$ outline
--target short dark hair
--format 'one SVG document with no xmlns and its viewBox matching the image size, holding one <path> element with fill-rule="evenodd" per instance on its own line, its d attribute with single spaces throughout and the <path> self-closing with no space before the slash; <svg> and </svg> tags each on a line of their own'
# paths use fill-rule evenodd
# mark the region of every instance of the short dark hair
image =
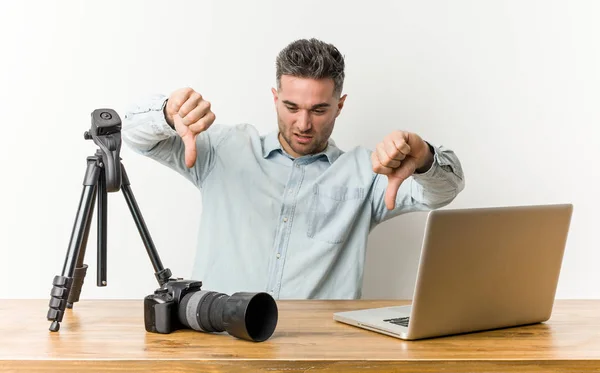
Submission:
<svg viewBox="0 0 600 373">
<path fill-rule="evenodd" d="M 276 59 L 276 74 L 278 90 L 280 87 L 282 75 L 289 75 L 297 77 L 317 79 L 332 78 L 334 82 L 334 93 L 341 94 L 345 75 L 344 71 L 345 65 L 344 58 L 337 48 L 333 45 L 314 38 L 296 40 L 285 47 L 278 55 Z"/>
</svg>

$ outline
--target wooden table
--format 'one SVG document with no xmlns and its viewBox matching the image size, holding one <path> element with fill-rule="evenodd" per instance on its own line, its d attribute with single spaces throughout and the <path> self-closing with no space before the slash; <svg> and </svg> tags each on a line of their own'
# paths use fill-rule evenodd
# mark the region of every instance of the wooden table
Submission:
<svg viewBox="0 0 600 373">
<path fill-rule="evenodd" d="M 600 300 L 557 301 L 551 319 L 543 324 L 418 341 L 405 341 L 332 321 L 332 313 L 336 311 L 404 304 L 409 302 L 396 301 L 278 301 L 280 316 L 276 331 L 268 341 L 259 343 L 237 339 L 227 334 L 210 334 L 187 330 L 166 335 L 147 333 L 143 326 L 143 301 L 103 301 L 83 300 L 75 304 L 75 309 L 67 311 L 58 333 L 49 333 L 46 317 L 48 300 L 0 300 L 0 371 L 18 370 L 42 372 L 50 371 L 125 370 L 136 372 L 175 371 L 192 372 L 254 372 L 258 371 L 281 372 L 353 372 L 366 370 L 392 372 L 502 372 L 512 370 L 522 372 L 600 372 Z"/>
</svg>

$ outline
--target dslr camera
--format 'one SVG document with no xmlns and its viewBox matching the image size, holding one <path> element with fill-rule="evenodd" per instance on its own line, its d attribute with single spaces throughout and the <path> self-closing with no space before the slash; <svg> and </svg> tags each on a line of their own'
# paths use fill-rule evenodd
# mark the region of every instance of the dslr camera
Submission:
<svg viewBox="0 0 600 373">
<path fill-rule="evenodd" d="M 245 292 L 237 292 L 230 296 L 219 292 L 202 290 L 202 281 L 171 279 L 153 292 L 144 298 L 144 311 L 145 327 L 148 332 L 167 334 L 177 330 L 187 328 L 202 332 L 221 332 L 226 331 L 231 335 L 241 339 L 258 342 L 267 340 L 274 332 L 278 319 L 278 309 L 275 301 L 268 293 L 262 292 L 255 293 Z"/>
</svg>

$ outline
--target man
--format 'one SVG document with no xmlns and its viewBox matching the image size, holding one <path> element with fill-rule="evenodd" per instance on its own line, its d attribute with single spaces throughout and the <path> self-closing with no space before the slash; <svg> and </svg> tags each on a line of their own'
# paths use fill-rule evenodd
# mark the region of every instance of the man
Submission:
<svg viewBox="0 0 600 373">
<path fill-rule="evenodd" d="M 123 140 L 135 150 L 181 173 L 201 190 L 203 203 L 197 255 L 191 278 L 203 281 L 205 289 L 229 293 L 240 291 L 267 291 L 276 299 L 305 298 L 346 299 L 360 298 L 368 234 L 379 223 L 406 212 L 439 208 L 451 202 L 464 187 L 464 177 L 459 160 L 451 150 L 430 145 L 416 134 L 399 130 L 391 133 L 372 151 L 359 147 L 343 153 L 330 137 L 336 119 L 342 110 L 346 95 L 341 95 L 344 78 L 344 58 L 334 46 L 315 39 L 295 41 L 282 50 L 276 60 L 277 89 L 272 89 L 279 129 L 263 136 L 251 125 L 213 125 L 215 118 L 208 101 L 190 87 L 177 90 L 168 97 L 158 95 L 125 114 Z M 389 237 L 401 246 L 402 236 Z"/>
</svg>

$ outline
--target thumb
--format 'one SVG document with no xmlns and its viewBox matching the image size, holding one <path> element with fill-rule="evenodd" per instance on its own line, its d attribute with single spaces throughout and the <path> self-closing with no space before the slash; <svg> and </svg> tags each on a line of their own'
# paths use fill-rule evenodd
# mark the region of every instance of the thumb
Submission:
<svg viewBox="0 0 600 373">
<path fill-rule="evenodd" d="M 397 177 L 389 175 L 388 178 L 388 183 L 385 195 L 385 203 L 388 210 L 392 210 L 394 208 L 398 190 L 400 186 L 404 179 Z"/>
<path fill-rule="evenodd" d="M 185 149 L 185 162 L 187 167 L 190 168 L 194 165 L 197 157 L 196 144 L 196 135 L 189 130 L 182 138 Z"/>
<path fill-rule="evenodd" d="M 395 207 L 395 203 L 398 190 L 403 182 L 415 172 L 416 166 L 416 161 L 412 158 L 406 158 L 403 162 L 399 168 L 395 169 L 393 173 L 388 176 L 388 185 L 386 190 L 385 199 L 386 206 L 390 211 Z"/>
<path fill-rule="evenodd" d="M 185 163 L 188 168 L 190 168 L 194 165 L 197 156 L 196 147 L 196 135 L 182 122 L 182 118 L 177 113 L 173 117 L 175 130 L 182 139 L 184 145 L 185 151 Z"/>
</svg>

